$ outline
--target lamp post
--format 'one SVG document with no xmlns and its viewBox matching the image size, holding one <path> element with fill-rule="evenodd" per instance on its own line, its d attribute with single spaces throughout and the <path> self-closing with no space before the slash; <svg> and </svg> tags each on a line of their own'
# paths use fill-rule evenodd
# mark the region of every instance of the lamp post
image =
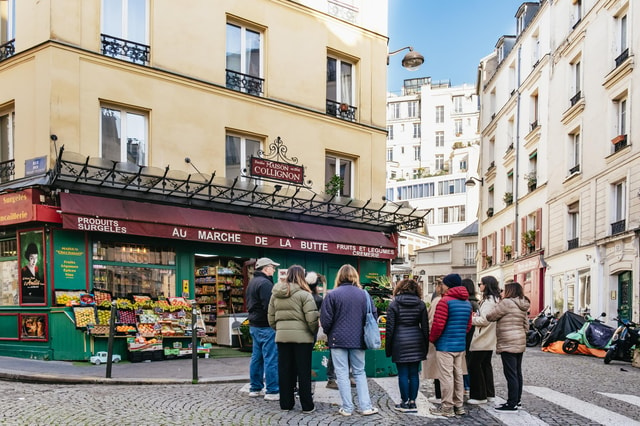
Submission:
<svg viewBox="0 0 640 426">
<path fill-rule="evenodd" d="M 387 65 L 389 65 L 389 60 L 390 56 L 397 54 L 406 49 L 410 50 L 409 51 L 402 60 L 402 66 L 410 71 L 414 71 L 418 69 L 424 62 L 424 58 L 421 54 L 414 50 L 412 46 L 408 46 L 388 53 L 387 60 Z"/>
<path fill-rule="evenodd" d="M 479 182 L 482 186 L 484 181 L 484 179 L 483 178 L 469 177 L 470 178 L 466 180 L 465 183 L 466 186 L 471 187 L 475 186 L 476 183 L 474 182 Z"/>
</svg>

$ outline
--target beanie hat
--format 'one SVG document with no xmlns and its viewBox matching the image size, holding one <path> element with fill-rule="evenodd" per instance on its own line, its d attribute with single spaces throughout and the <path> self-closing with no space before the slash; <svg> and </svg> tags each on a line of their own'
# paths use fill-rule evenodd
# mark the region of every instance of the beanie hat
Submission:
<svg viewBox="0 0 640 426">
<path fill-rule="evenodd" d="M 313 272 L 308 272 L 305 278 L 305 280 L 309 286 L 317 285 L 318 277 L 317 273 Z"/>
<path fill-rule="evenodd" d="M 459 274 L 448 274 L 450 275 L 446 275 L 443 279 L 443 283 L 449 288 L 460 286 L 462 286 L 462 282 L 461 278 Z"/>
</svg>

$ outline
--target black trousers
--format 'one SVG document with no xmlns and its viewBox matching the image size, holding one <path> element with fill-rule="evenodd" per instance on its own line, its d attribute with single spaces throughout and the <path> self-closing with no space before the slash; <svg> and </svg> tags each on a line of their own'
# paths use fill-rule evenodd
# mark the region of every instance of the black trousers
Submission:
<svg viewBox="0 0 640 426">
<path fill-rule="evenodd" d="M 286 410 L 292 409 L 295 404 L 295 397 L 294 392 L 297 382 L 298 386 L 298 393 L 303 411 L 311 411 L 314 407 L 311 385 L 311 363 L 313 343 L 277 343 L 278 349 L 278 365 L 280 396 L 280 408 Z"/>
<path fill-rule="evenodd" d="M 467 356 L 467 365 L 470 383 L 470 399 L 483 400 L 489 397 L 495 397 L 495 392 L 493 372 L 491 361 L 493 351 L 470 351 Z"/>
<path fill-rule="evenodd" d="M 514 353 L 502 352 L 501 356 L 505 378 L 507 382 L 508 394 L 507 404 L 511 407 L 515 407 L 517 403 L 521 401 L 521 397 L 523 388 L 522 361 L 523 357 L 523 353 Z"/>
</svg>

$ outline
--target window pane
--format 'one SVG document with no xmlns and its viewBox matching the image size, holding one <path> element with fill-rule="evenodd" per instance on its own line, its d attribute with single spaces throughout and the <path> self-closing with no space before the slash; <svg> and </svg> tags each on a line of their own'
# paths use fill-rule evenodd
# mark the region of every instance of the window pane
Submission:
<svg viewBox="0 0 640 426">
<path fill-rule="evenodd" d="M 110 160 L 119 162 L 121 154 L 120 142 L 121 138 L 121 116 L 120 111 L 107 108 L 102 108 L 102 120 L 101 139 L 102 143 L 101 150 L 101 157 Z"/>
<path fill-rule="evenodd" d="M 10 114 L 0 116 L 0 161 L 7 161 L 11 159 L 11 132 L 12 134 Z"/>
<path fill-rule="evenodd" d="M 344 180 L 344 185 L 342 190 L 340 194 L 347 197 L 351 197 L 351 161 L 340 159 L 340 177 Z"/>
<path fill-rule="evenodd" d="M 246 34 L 245 69 L 245 73 L 252 76 L 256 77 L 260 77 L 260 34 L 254 31 L 246 30 Z"/>
<path fill-rule="evenodd" d="M 145 165 L 146 163 L 145 159 L 146 151 L 146 131 L 145 116 L 133 113 L 127 113 L 127 144 L 126 161 L 140 165 Z"/>
<path fill-rule="evenodd" d="M 225 162 L 226 167 L 225 174 L 226 178 L 234 178 L 240 176 L 240 163 L 241 153 L 240 138 L 235 136 L 231 136 L 227 135 L 226 139 Z"/>
<path fill-rule="evenodd" d="M 250 164 L 250 156 L 258 156 L 258 152 L 260 148 L 260 142 L 255 140 L 245 140 L 245 160 L 243 165 L 242 163 L 242 168 L 249 168 Z"/>
<path fill-rule="evenodd" d="M 238 26 L 227 24 L 226 39 L 226 68 L 236 72 L 241 72 L 241 56 L 240 52 L 241 40 L 241 30 Z"/>
<path fill-rule="evenodd" d="M 122 20 L 123 10 L 123 0 L 103 0 L 103 33 L 108 35 L 122 38 L 123 36 Z"/>
<path fill-rule="evenodd" d="M 353 104 L 352 99 L 352 68 L 351 64 L 341 62 L 341 98 L 341 102 L 351 105 Z"/>
<path fill-rule="evenodd" d="M 0 286 L 0 306 L 19 305 L 19 300 L 18 269 L 18 260 L 9 260 L 7 261 L 0 262 L 0 274 L 3 278 L 2 286 Z M 15 253 L 13 253 L 14 257 Z"/>
<path fill-rule="evenodd" d="M 127 39 L 142 44 L 146 44 L 146 0 L 128 0 L 128 6 Z"/>
<path fill-rule="evenodd" d="M 337 62 L 334 58 L 327 58 L 327 72 L 326 95 L 327 99 L 333 101 L 337 101 L 337 84 L 336 77 L 337 69 L 336 71 Z"/>
</svg>

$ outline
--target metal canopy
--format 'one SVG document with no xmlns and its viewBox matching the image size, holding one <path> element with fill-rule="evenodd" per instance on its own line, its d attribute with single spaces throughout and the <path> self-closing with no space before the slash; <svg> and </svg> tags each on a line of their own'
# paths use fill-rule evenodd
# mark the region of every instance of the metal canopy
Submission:
<svg viewBox="0 0 640 426">
<path fill-rule="evenodd" d="M 229 179 L 201 173 L 189 174 L 183 171 L 166 168 L 149 167 L 85 156 L 77 153 L 67 152 L 61 147 L 50 184 L 55 188 L 91 194 L 96 194 L 176 205 L 185 205 L 198 208 L 313 223 L 321 223 L 353 228 L 394 232 L 422 227 L 428 210 L 418 210 L 395 204 L 356 200 L 317 194 L 303 187 L 264 184 L 259 181 L 242 178 Z"/>
</svg>

